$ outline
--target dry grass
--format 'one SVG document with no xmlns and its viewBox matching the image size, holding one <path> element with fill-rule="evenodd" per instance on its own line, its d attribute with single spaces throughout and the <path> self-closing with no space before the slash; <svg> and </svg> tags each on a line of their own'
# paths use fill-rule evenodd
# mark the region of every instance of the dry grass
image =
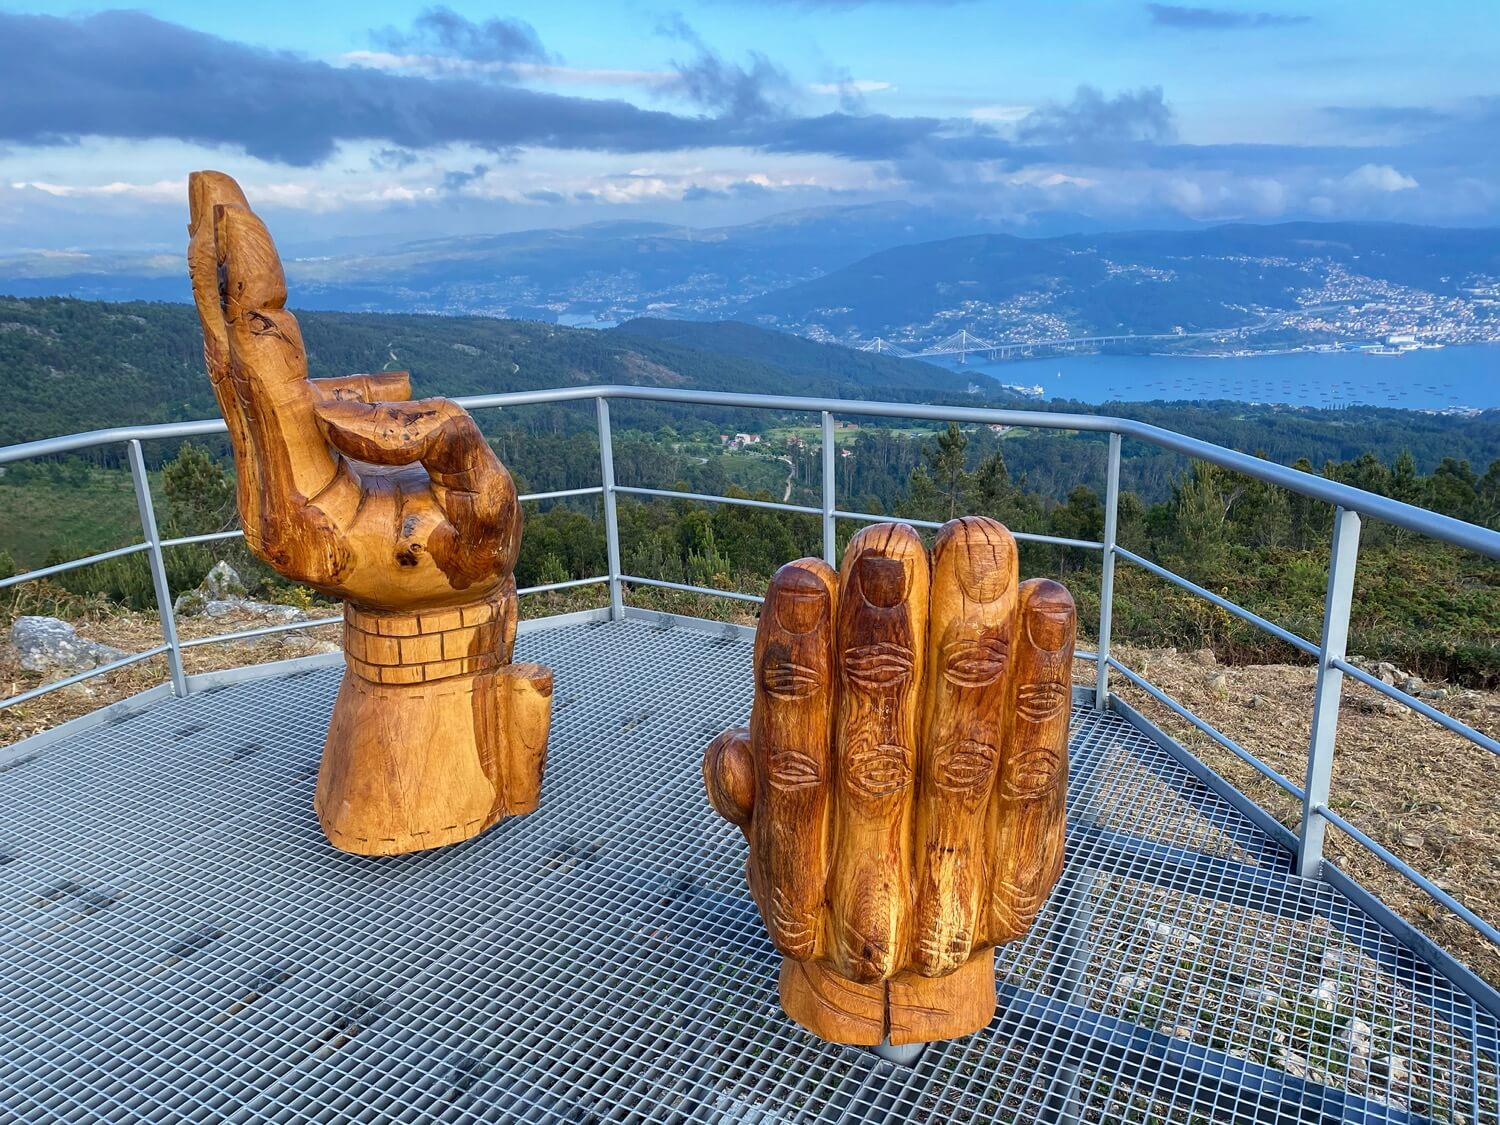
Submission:
<svg viewBox="0 0 1500 1125">
<path fill-rule="evenodd" d="M 1387 713 L 1383 695 L 1345 678 L 1329 806 L 1486 919 L 1500 919 L 1500 757 L 1471 744 L 1416 713 Z M 1300 786 L 1305 777 L 1315 678 L 1313 667 L 1288 665 L 1206 666 L 1197 655 L 1116 648 L 1116 656 L 1177 701 Z M 1500 950 L 1337 829 L 1330 828 L 1325 851 L 1341 868 L 1494 985 L 1500 985 Z M 1133 705 L 1294 831 L 1300 818 L 1300 805 L 1274 784 L 1118 676 L 1110 685 Z M 1500 733 L 1500 692 L 1457 691 L 1446 700 L 1428 702 L 1492 737 Z M 1218 672 L 1224 674 L 1224 689 L 1212 682 Z"/>
<path fill-rule="evenodd" d="M 1386 714 L 1375 691 L 1346 680 L 1331 806 L 1487 919 L 1500 915 L 1500 759 L 1414 714 Z M 1116 647 L 1120 660 L 1299 785 L 1305 772 L 1314 682 L 1313 668 L 1287 665 L 1208 666 L 1193 654 Z M 1327 852 L 1349 874 L 1494 984 L 1500 984 L 1500 951 L 1337 830 L 1330 830 Z M 166 660 L 158 657 L 0 711 L 0 746 L 11 743 L 166 681 Z M 1301 809 L 1283 791 L 1118 676 L 1111 687 L 1288 826 L 1295 828 Z M 197 673 L 338 651 L 338 628 L 331 627 L 186 650 L 185 669 Z M 124 612 L 94 603 L 80 603 L 71 614 L 82 636 L 133 652 L 161 643 L 156 614 Z M 754 625 L 753 604 L 641 587 L 630 594 L 631 603 L 646 608 Z M 1434 704 L 1491 736 L 1500 734 L 1500 693 L 1463 691 Z M 603 605 L 603 588 L 587 587 L 524 598 L 523 617 L 545 616 Z M 0 644 L 0 693 L 8 697 L 59 677 L 21 672 L 7 646 Z M 264 624 L 256 618 L 180 619 L 179 634 L 188 639 Z M 1076 683 L 1092 682 L 1093 666 L 1080 663 Z M 337 612 L 331 607 L 313 607 L 315 617 Z M 1225 677 L 1223 689 L 1209 682 L 1219 672 Z"/>
</svg>

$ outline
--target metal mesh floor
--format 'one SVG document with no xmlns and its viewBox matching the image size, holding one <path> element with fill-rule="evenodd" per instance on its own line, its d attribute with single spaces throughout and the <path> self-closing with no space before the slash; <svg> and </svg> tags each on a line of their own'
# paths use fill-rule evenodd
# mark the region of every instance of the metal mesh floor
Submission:
<svg viewBox="0 0 1500 1125">
<path fill-rule="evenodd" d="M 742 884 L 743 843 L 702 798 L 698 764 L 705 740 L 748 714 L 750 644 L 734 635 L 626 621 L 563 627 L 521 638 L 522 654 L 556 669 L 554 734 L 541 811 L 444 851 L 379 861 L 341 855 L 324 842 L 310 808 L 313 777 L 338 671 L 246 683 L 163 704 L 0 765 L 0 1119 L 7 1121 L 409 1121 L 1022 1122 L 1395 1121 L 1496 1122 L 1495 1023 L 1325 884 L 1293 878 L 1286 855 L 1157 745 L 1114 715 L 1074 710 L 1068 863 L 1063 879 L 1029 938 L 1000 952 L 1001 1012 L 984 1033 L 928 1048 L 910 1069 L 815 1040 L 781 1016 L 775 996 L 776 959 Z"/>
</svg>

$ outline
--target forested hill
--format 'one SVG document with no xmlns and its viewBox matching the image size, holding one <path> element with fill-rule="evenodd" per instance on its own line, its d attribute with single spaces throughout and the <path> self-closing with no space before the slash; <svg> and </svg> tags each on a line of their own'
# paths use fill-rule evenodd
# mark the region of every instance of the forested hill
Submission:
<svg viewBox="0 0 1500 1125">
<path fill-rule="evenodd" d="M 920 400 L 964 394 L 973 379 L 931 365 L 857 352 L 738 324 L 682 326 L 686 334 L 663 322 L 641 320 L 614 332 L 564 328 L 538 322 L 472 317 L 299 312 L 313 377 L 393 369 L 410 369 L 417 394 L 455 396 L 596 383 L 646 384 L 747 392 Z M 0 374 L 8 408 L 0 418 L 0 445 L 114 425 L 213 417 L 218 410 L 202 367 L 200 331 L 191 305 L 162 303 L 101 303 L 62 298 L 0 298 Z"/>
<path fill-rule="evenodd" d="M 564 328 L 537 322 L 483 318 L 317 312 L 300 314 L 313 376 L 409 368 L 417 394 L 455 396 L 585 384 L 628 383 L 760 393 L 1010 405 L 984 377 L 978 394 L 967 394 L 970 376 L 911 361 L 858 352 L 734 322 L 632 321 L 608 332 Z M 196 312 L 188 305 L 160 303 L 101 303 L 62 298 L 0 298 L 0 379 L 9 407 L 0 417 L 0 445 L 107 426 L 214 417 L 218 410 L 203 370 Z M 1102 407 L 1054 401 L 1028 408 L 1112 413 L 1145 421 L 1246 452 L 1263 451 L 1278 463 L 1347 461 L 1369 452 L 1386 463 L 1408 451 L 1424 473 L 1449 456 L 1485 467 L 1500 453 L 1500 410 L 1474 418 L 1453 418 L 1366 406 L 1333 412 L 1231 403 L 1112 403 Z M 1065 494 L 1067 479 L 1084 479 L 1085 466 L 1059 464 L 1050 482 Z M 780 424 L 774 416 L 733 412 L 732 425 L 753 428 Z M 635 410 L 621 421 L 650 430 L 669 420 Z M 592 426 L 584 412 L 567 411 L 548 426 Z M 1059 444 L 1075 456 L 1092 456 L 1087 442 Z M 693 415 L 718 420 L 723 412 L 704 408 Z M 1030 463 L 1038 487 L 1049 474 Z"/>
</svg>

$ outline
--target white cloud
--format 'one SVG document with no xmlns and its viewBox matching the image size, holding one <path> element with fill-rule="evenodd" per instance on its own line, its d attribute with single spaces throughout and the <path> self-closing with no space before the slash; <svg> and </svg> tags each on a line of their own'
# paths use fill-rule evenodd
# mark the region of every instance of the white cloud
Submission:
<svg viewBox="0 0 1500 1125">
<path fill-rule="evenodd" d="M 976 121 L 1005 124 L 1014 124 L 1030 115 L 1036 107 L 1028 105 L 994 104 L 972 108 L 967 115 Z"/>
<path fill-rule="evenodd" d="M 1345 176 L 1341 182 L 1341 186 L 1348 190 L 1391 193 L 1415 189 L 1419 186 L 1417 179 L 1400 172 L 1390 165 L 1367 163 Z"/>
<path fill-rule="evenodd" d="M 456 74 L 510 77 L 542 84 L 623 86 L 653 89 L 671 86 L 679 82 L 679 75 L 672 71 L 572 67 L 550 64 L 467 59 L 454 56 L 427 54 L 400 54 L 391 52 L 358 50 L 344 53 L 336 60 L 344 65 L 378 70 L 430 75 Z"/>
<path fill-rule="evenodd" d="M 177 202 L 186 198 L 186 178 L 158 181 L 142 184 L 114 181 L 102 184 L 84 185 L 74 185 L 43 181 L 22 181 L 12 182 L 11 187 L 16 190 L 34 190 L 58 198 L 117 197 L 156 202 L 170 201 Z"/>
<path fill-rule="evenodd" d="M 852 93 L 865 94 L 887 92 L 894 92 L 897 88 L 893 83 L 879 80 L 853 79 L 842 82 L 829 82 L 808 84 L 807 89 L 814 94 L 836 96 Z"/>
</svg>

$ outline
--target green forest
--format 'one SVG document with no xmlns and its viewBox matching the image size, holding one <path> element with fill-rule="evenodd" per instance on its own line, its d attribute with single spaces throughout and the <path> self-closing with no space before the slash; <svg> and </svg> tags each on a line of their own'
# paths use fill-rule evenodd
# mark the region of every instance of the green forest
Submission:
<svg viewBox="0 0 1500 1125">
<path fill-rule="evenodd" d="M 1319 636 L 1332 514 L 1328 506 L 1197 461 L 1185 465 L 1156 500 L 1122 492 L 1118 533 L 1121 544 L 1311 640 Z M 854 433 L 839 446 L 838 505 L 844 510 L 938 522 L 967 512 L 996 516 L 1014 530 L 1096 542 L 1103 535 L 1104 507 L 1099 486 L 1076 482 L 1059 498 L 1013 470 L 1011 460 L 1052 465 L 1032 444 L 1084 443 L 1082 438 L 999 437 L 986 428 L 949 427 L 924 435 L 880 429 Z M 1351 632 L 1351 650 L 1473 686 L 1500 684 L 1500 564 L 1367 520 Z M 617 507 L 625 573 L 758 594 L 779 564 L 820 550 L 820 521 L 815 516 L 723 504 L 621 496 Z M 0 480 L 0 576 L 122 545 L 138 537 L 128 475 L 75 458 L 14 466 Z M 618 484 L 817 505 L 819 449 L 788 446 L 785 453 L 724 452 L 717 429 L 705 423 L 694 430 L 624 431 L 616 434 L 615 462 Z M 1296 651 L 1198 598 L 1122 561 L 1116 573 L 1116 638 L 1140 645 L 1214 648 L 1225 659 L 1256 662 L 1296 659 Z M 1317 469 L 1303 459 L 1298 469 L 1500 529 L 1500 458 L 1480 471 L 1449 457 L 1424 474 L 1409 453 L 1387 462 L 1366 454 Z M 524 587 L 600 575 L 608 569 L 598 497 L 529 503 L 516 580 Z M 186 535 L 235 527 L 232 466 L 203 446 L 187 444 L 152 477 L 166 535 Z M 492 441 L 525 492 L 584 487 L 598 483 L 598 446 L 594 433 L 549 434 L 518 426 L 498 433 Z M 134 554 L 53 578 L 60 594 L 145 608 L 153 603 L 145 558 Z M 192 588 L 217 558 L 226 557 L 268 598 L 307 600 L 232 542 L 173 548 L 167 555 L 173 592 Z M 1063 578 L 1077 596 L 1086 634 L 1097 619 L 1099 555 L 1089 550 L 1025 544 L 1023 571 Z M 69 536 L 38 554 L 32 531 L 67 504 Z M 840 537 L 845 542 L 861 523 L 841 520 Z"/>
</svg>

